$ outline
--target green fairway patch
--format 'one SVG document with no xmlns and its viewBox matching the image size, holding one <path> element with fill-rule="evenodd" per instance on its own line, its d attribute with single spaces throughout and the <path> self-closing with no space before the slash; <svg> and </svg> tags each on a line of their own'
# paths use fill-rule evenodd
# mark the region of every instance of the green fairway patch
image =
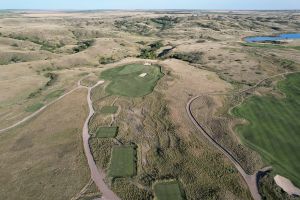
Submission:
<svg viewBox="0 0 300 200">
<path fill-rule="evenodd" d="M 157 199 L 158 200 L 183 200 L 182 193 L 181 193 L 179 185 L 177 181 L 168 181 L 166 182 L 159 182 L 154 185 L 154 192 Z"/>
<path fill-rule="evenodd" d="M 26 108 L 25 111 L 28 112 L 34 112 L 38 110 L 44 106 L 44 104 L 42 103 L 38 103 L 31 105 Z"/>
<path fill-rule="evenodd" d="M 112 155 L 109 167 L 109 176 L 114 177 L 130 177 L 135 175 L 136 173 L 136 151 L 133 146 L 115 146 L 112 151 Z"/>
<path fill-rule="evenodd" d="M 118 111 L 118 107 L 116 106 L 105 106 L 101 108 L 100 113 L 105 114 L 114 114 Z"/>
<path fill-rule="evenodd" d="M 48 94 L 45 98 L 45 100 L 50 99 L 57 98 L 61 96 L 62 94 L 63 96 L 64 90 L 57 90 L 55 91 L 54 91 Z"/>
<path fill-rule="evenodd" d="M 97 138 L 112 138 L 116 137 L 118 131 L 118 127 L 101 127 L 97 128 L 97 129 L 95 134 Z"/>
<path fill-rule="evenodd" d="M 299 148 L 300 140 L 300 78 L 300 74 L 293 74 L 288 76 L 286 80 L 279 82 L 278 87 L 281 91 L 285 93 L 286 97 L 280 99 L 270 95 L 260 97 L 258 96 L 254 96 L 248 99 L 240 106 L 234 109 L 233 110 L 233 114 L 238 117 L 244 118 L 248 120 L 251 124 L 237 126 L 236 128 L 244 143 L 260 153 L 264 160 L 271 164 L 275 170 L 275 172 L 290 179 L 295 185 L 300 186 L 300 152 Z"/>
<path fill-rule="evenodd" d="M 163 75 L 161 71 L 161 67 L 157 65 L 147 66 L 140 64 L 131 64 L 107 70 L 101 73 L 101 78 L 107 80 L 111 81 L 106 88 L 106 92 L 116 95 L 132 97 L 137 97 L 144 96 L 152 92 L 158 81 Z M 147 74 L 141 78 L 140 74 Z"/>
</svg>

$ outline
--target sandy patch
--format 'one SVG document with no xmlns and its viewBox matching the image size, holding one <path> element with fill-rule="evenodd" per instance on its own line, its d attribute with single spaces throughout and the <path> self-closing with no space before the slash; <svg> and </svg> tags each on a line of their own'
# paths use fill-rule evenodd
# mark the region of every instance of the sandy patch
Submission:
<svg viewBox="0 0 300 200">
<path fill-rule="evenodd" d="M 274 178 L 275 181 L 278 186 L 280 187 L 286 192 L 290 195 L 296 195 L 300 196 L 300 189 L 293 185 L 293 183 L 288 179 L 279 175 L 276 175 Z"/>
<path fill-rule="evenodd" d="M 143 77 L 142 78 L 146 76 L 147 74 L 148 73 L 143 73 L 139 75 L 139 77 Z"/>
</svg>

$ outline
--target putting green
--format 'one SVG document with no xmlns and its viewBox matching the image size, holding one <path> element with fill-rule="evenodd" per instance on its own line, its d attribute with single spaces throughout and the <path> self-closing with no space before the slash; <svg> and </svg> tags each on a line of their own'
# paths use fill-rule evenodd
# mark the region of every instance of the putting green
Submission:
<svg viewBox="0 0 300 200">
<path fill-rule="evenodd" d="M 131 146 L 115 146 L 112 151 L 112 155 L 109 167 L 109 176 L 114 177 L 130 177 L 136 174 L 136 150 Z"/>
<path fill-rule="evenodd" d="M 147 66 L 140 64 L 131 64 L 107 70 L 101 73 L 101 78 L 110 81 L 109 85 L 105 88 L 107 93 L 116 95 L 132 97 L 139 97 L 144 96 L 152 92 L 158 81 L 163 75 L 161 71 L 161 67 L 157 65 Z M 146 76 L 142 77 L 139 75 L 143 74 Z"/>
<path fill-rule="evenodd" d="M 275 172 L 290 179 L 294 184 L 300 187 L 300 129 L 300 74 L 294 74 L 288 76 L 286 80 L 279 82 L 278 87 L 281 91 L 285 93 L 286 97 L 282 98 L 277 98 L 273 96 L 269 95 L 261 97 L 255 96 L 248 99 L 240 106 L 234 109 L 233 113 L 235 116 L 247 119 L 251 123 L 248 125 L 241 125 L 236 128 L 244 143 L 260 153 L 264 160 L 273 166 Z"/>
<path fill-rule="evenodd" d="M 116 137 L 116 136 L 118 132 L 118 127 L 101 127 L 97 129 L 96 132 L 96 137 L 99 138 L 112 138 Z"/>
<path fill-rule="evenodd" d="M 170 181 L 166 182 L 159 182 L 154 185 L 154 192 L 157 199 L 158 200 L 182 200 L 183 198 L 178 184 L 177 181 Z"/>
</svg>

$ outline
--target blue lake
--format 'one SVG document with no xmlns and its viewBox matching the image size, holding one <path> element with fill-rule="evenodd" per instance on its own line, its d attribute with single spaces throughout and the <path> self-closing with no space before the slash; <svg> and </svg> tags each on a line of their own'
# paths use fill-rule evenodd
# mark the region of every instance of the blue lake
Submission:
<svg viewBox="0 0 300 200">
<path fill-rule="evenodd" d="M 284 40 L 293 39 L 300 39 L 300 33 L 288 33 L 286 34 L 282 34 L 275 36 L 262 36 L 246 37 L 245 40 L 247 42 L 251 42 L 249 43 L 257 42 L 274 41 Z"/>
</svg>

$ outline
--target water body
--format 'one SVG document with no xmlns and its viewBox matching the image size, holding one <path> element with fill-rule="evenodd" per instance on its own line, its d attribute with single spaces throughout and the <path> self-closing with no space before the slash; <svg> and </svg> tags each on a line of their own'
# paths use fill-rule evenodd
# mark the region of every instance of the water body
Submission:
<svg viewBox="0 0 300 200">
<path fill-rule="evenodd" d="M 286 34 L 282 34 L 275 36 L 259 36 L 249 37 L 245 38 L 245 41 L 250 43 L 259 42 L 277 41 L 283 40 L 286 40 L 293 39 L 291 40 L 300 39 L 300 33 L 288 33 Z"/>
</svg>

